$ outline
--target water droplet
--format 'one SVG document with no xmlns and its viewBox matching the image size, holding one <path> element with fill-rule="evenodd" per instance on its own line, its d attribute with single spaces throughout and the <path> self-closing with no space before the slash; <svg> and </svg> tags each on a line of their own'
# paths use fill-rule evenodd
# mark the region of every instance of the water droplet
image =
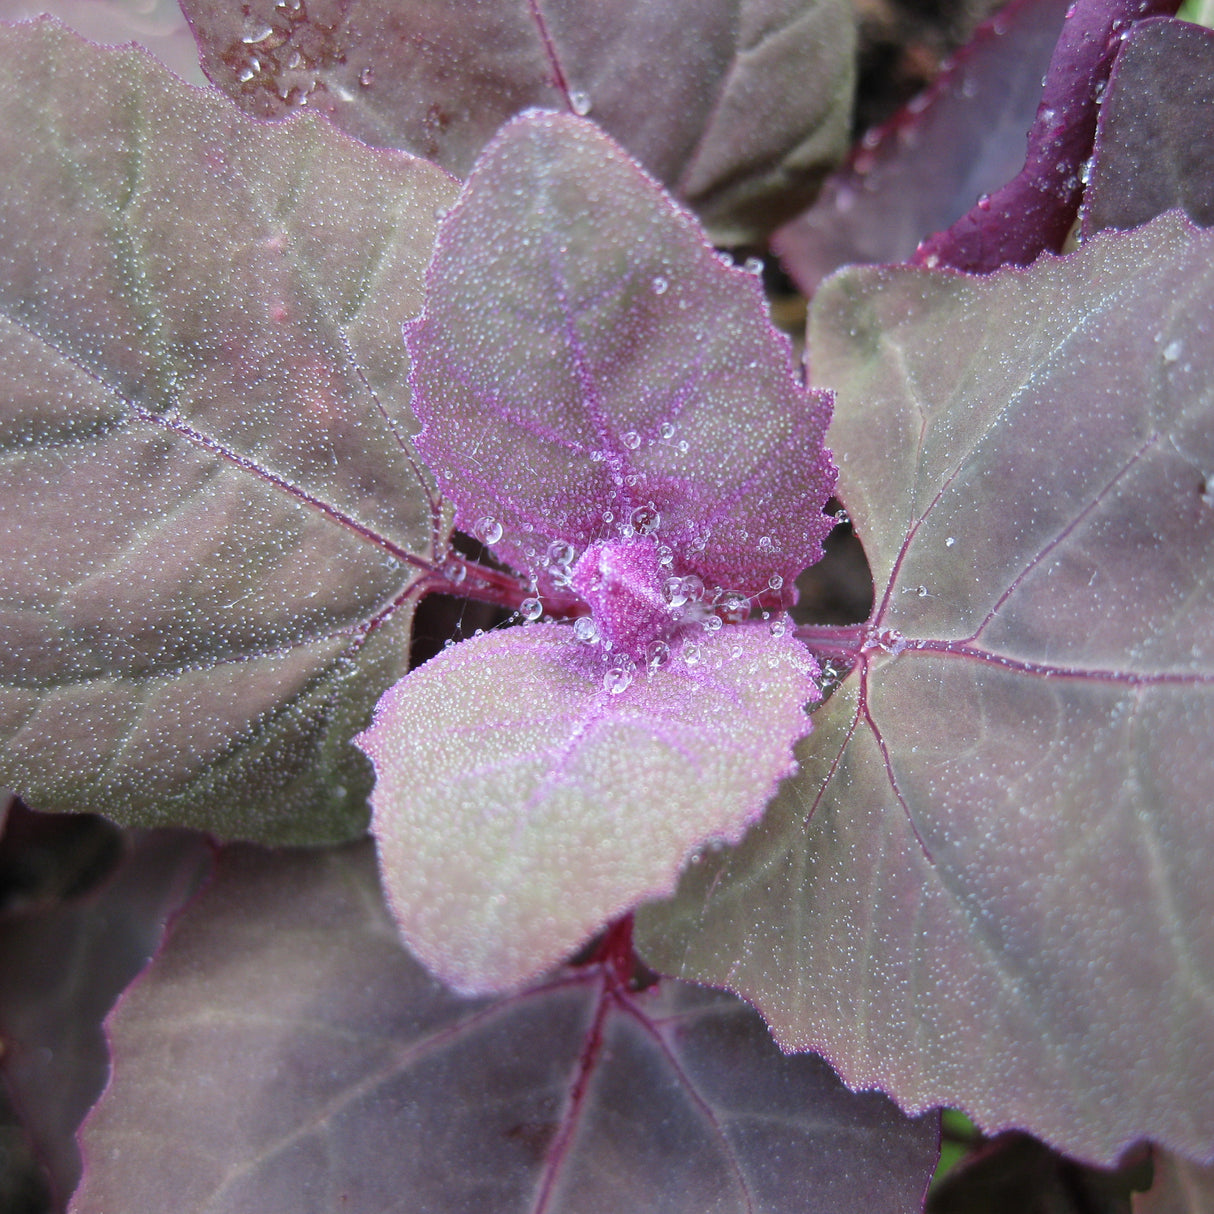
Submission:
<svg viewBox="0 0 1214 1214">
<path fill-rule="evenodd" d="M 504 530 L 501 523 L 490 515 L 476 521 L 473 528 L 473 535 L 485 545 L 491 546 L 501 540 Z"/>
<path fill-rule="evenodd" d="M 368 88 L 374 83 L 374 69 L 371 65 L 363 68 L 359 75 L 359 82 L 362 87 Z"/>
<path fill-rule="evenodd" d="M 991 204 L 990 196 L 984 193 L 979 196 L 976 203 L 977 207 L 980 211 L 986 212 L 990 210 Z"/>
<path fill-rule="evenodd" d="M 540 599 L 536 597 L 530 597 L 523 600 L 520 605 L 520 613 L 526 621 L 533 622 L 539 619 L 543 613 L 543 608 Z"/>
<path fill-rule="evenodd" d="M 701 651 L 699 645 L 690 641 L 684 641 L 681 652 L 682 659 L 688 666 L 693 666 L 699 663 L 701 659 Z"/>
<path fill-rule="evenodd" d="M 654 293 L 658 295 L 664 294 L 667 290 L 669 286 L 668 280 L 662 276 L 655 276 L 651 282 L 651 286 Z"/>
<path fill-rule="evenodd" d="M 624 447 L 629 450 L 636 450 L 641 444 L 641 439 L 639 434 L 634 431 L 629 431 L 622 435 L 621 441 Z"/>
<path fill-rule="evenodd" d="M 685 593 L 688 601 L 700 602 L 703 598 L 705 593 L 705 587 L 702 578 L 695 574 L 689 574 L 683 580 Z"/>
<path fill-rule="evenodd" d="M 787 632 L 787 624 L 783 616 L 772 620 L 769 626 L 769 631 L 773 637 L 781 637 Z"/>
<path fill-rule="evenodd" d="M 663 422 L 659 428 L 659 432 L 662 439 L 668 440 L 674 437 L 675 431 L 675 425 L 669 422 Z"/>
<path fill-rule="evenodd" d="M 1178 360 L 1183 353 L 1183 343 L 1178 340 L 1173 340 L 1162 350 L 1162 356 L 1165 362 L 1174 362 Z"/>
<path fill-rule="evenodd" d="M 774 551 L 774 543 L 771 535 L 761 535 L 757 541 L 757 547 L 759 552 L 764 553 L 770 553 Z"/>
<path fill-rule="evenodd" d="M 955 545 L 956 541 L 955 537 L 951 536 L 945 538 L 945 546 L 950 548 Z"/>
<path fill-rule="evenodd" d="M 746 619 L 749 614 L 749 602 L 745 595 L 731 591 L 721 595 L 716 605 L 720 613 L 720 618 L 729 623 L 739 623 Z"/>
<path fill-rule="evenodd" d="M 768 580 L 768 587 L 773 590 L 781 590 L 784 584 L 784 580 L 782 576 L 778 574 L 772 574 Z"/>
<path fill-rule="evenodd" d="M 571 564 L 574 558 L 575 552 L 572 545 L 562 540 L 555 540 L 548 547 L 546 555 L 548 563 L 560 566 L 567 566 Z"/>
<path fill-rule="evenodd" d="M 658 562 L 660 567 L 670 569 L 673 565 L 673 550 L 669 545 L 661 544 L 658 548 Z"/>
<path fill-rule="evenodd" d="M 246 83 L 253 79 L 258 72 L 251 66 L 246 65 L 238 74 L 238 80 L 242 83 Z"/>
<path fill-rule="evenodd" d="M 746 257 L 742 268 L 748 273 L 755 276 L 761 276 L 764 270 L 764 264 L 762 259 L 756 256 Z"/>
<path fill-rule="evenodd" d="M 713 614 L 707 616 L 704 621 L 704 629 L 711 633 L 719 631 L 722 627 L 724 622 L 720 616 Z"/>
<path fill-rule="evenodd" d="M 592 102 L 588 93 L 582 90 L 573 89 L 569 94 L 569 100 L 571 108 L 576 115 L 584 117 L 592 110 Z"/>
<path fill-rule="evenodd" d="M 574 621 L 573 630 L 576 639 L 582 643 L 591 645 L 596 643 L 599 638 L 599 631 L 597 625 L 590 616 L 581 616 Z"/>
<path fill-rule="evenodd" d="M 272 36 L 273 30 L 270 26 L 260 23 L 249 27 L 244 35 L 242 35 L 241 41 L 246 44 L 255 44 L 264 41 Z"/>
<path fill-rule="evenodd" d="M 629 521 L 637 534 L 650 535 L 657 531 L 660 525 L 660 514 L 651 501 L 646 505 L 637 507 L 631 512 Z"/>
<path fill-rule="evenodd" d="M 727 251 L 718 249 L 717 254 L 718 260 L 724 265 L 732 268 L 735 264 L 733 256 Z"/>
<path fill-rule="evenodd" d="M 603 687 L 610 694 L 621 694 L 633 683 L 634 674 L 625 668 L 617 667 L 610 667 L 604 672 L 602 680 Z"/>
<path fill-rule="evenodd" d="M 834 516 L 836 526 L 846 526 L 851 524 L 850 516 L 846 510 L 840 509 Z"/>
<path fill-rule="evenodd" d="M 677 445 L 680 452 L 686 454 L 689 450 L 690 443 L 685 439 L 680 441 Z"/>
<path fill-rule="evenodd" d="M 670 660 L 671 652 L 669 644 L 660 640 L 655 640 L 648 644 L 645 651 L 646 665 L 652 671 L 666 665 Z"/>
<path fill-rule="evenodd" d="M 463 562 L 456 558 L 450 558 L 443 562 L 440 571 L 453 585 L 460 585 L 466 578 L 466 567 Z"/>
<path fill-rule="evenodd" d="M 666 579 L 663 589 L 666 600 L 671 607 L 677 608 L 683 606 L 688 600 L 688 595 L 685 583 L 687 579 L 677 576 L 673 576 Z"/>
<path fill-rule="evenodd" d="M 614 512 L 607 510 L 602 513 L 602 521 L 609 524 L 614 521 Z"/>
</svg>

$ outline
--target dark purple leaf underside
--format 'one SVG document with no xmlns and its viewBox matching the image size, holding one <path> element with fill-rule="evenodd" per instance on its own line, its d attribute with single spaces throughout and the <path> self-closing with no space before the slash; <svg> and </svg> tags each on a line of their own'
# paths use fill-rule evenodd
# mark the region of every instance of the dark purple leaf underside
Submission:
<svg viewBox="0 0 1214 1214">
<path fill-rule="evenodd" d="M 0 1078 L 11 1097 L 51 1183 L 57 1209 L 61 1209 L 79 1178 L 79 1157 L 74 1138 L 76 1128 L 103 1088 L 108 1060 L 101 1025 L 114 1000 L 142 968 L 158 946 L 167 921 L 196 890 L 207 869 L 211 852 L 202 837 L 181 832 L 151 832 L 128 837 L 127 854 L 105 886 L 83 899 L 6 918 L 0 925 Z"/>
<path fill-rule="evenodd" d="M 300 104 L 327 114 L 350 133 L 375 145 L 406 148 L 463 176 L 501 123 L 530 106 L 588 113 L 706 220 L 721 243 L 751 241 L 806 201 L 843 150 L 853 77 L 854 18 L 842 0 L 605 0 L 589 6 L 576 0 L 308 0 L 254 0 L 241 6 L 225 0 L 183 0 L 211 79 L 253 115 L 275 117 Z"/>
<path fill-rule="evenodd" d="M 195 85 L 206 86 L 207 82 L 199 64 L 197 46 L 176 0 L 0 0 L 0 21 L 11 22 L 31 20 L 43 14 L 53 16 L 83 36 L 96 43 L 114 45 L 135 42 L 144 47 L 182 79 Z"/>
<path fill-rule="evenodd" d="M 369 848 L 274 854 L 232 847 L 220 859 L 218 877 L 180 920 L 165 951 L 109 1019 L 113 1079 L 82 1132 L 85 1176 L 72 1213 L 297 1214 L 407 1209 L 412 1213 L 642 1214 L 790 1214 L 917 1211 L 936 1154 L 934 1119 L 908 1120 L 879 1095 L 848 1093 L 818 1058 L 781 1056 L 755 1014 L 734 998 L 667 980 L 640 992 L 621 984 L 608 962 L 565 971 L 538 989 L 492 1003 L 461 1000 L 436 983 L 400 947 L 382 906 Z"/>
<path fill-rule="evenodd" d="M 591 123 L 569 116 L 536 113 L 512 122 L 487 151 L 443 230 L 428 278 L 426 312 L 407 334 L 416 412 L 425 425 L 418 443 L 467 531 L 492 518 L 506 531 L 497 553 L 517 569 L 538 568 L 550 540 L 568 542 L 579 554 L 590 540 L 610 537 L 638 508 L 655 507 L 661 520 L 656 535 L 675 552 L 681 574 L 695 572 L 708 584 L 759 594 L 774 573 L 788 582 L 818 558 L 832 521 L 822 513 L 835 473 L 820 447 L 830 413 L 828 395 L 804 389 L 785 338 L 772 327 L 756 277 L 720 262 L 693 220 Z"/>
<path fill-rule="evenodd" d="M 1214 1166 L 1203 1166 L 1193 1163 L 1168 1152 L 1156 1149 L 1154 1153 L 1153 1166 L 1154 1171 L 1152 1187 L 1144 1194 L 1136 1194 L 1133 1199 L 1133 1214 L 1214 1214 Z"/>
<path fill-rule="evenodd" d="M 1036 114 L 1041 95 L 1041 78 L 1049 63 L 1069 0 L 1016 0 L 983 25 L 932 86 L 885 125 L 867 133 L 846 164 L 829 178 L 811 209 L 777 231 L 772 242 L 782 264 L 808 296 L 823 278 L 844 264 L 906 261 L 924 237 L 947 227 L 973 207 L 977 198 L 995 191 L 1017 173 L 1024 163 L 1026 134 Z"/>
<path fill-rule="evenodd" d="M 823 653 L 858 649 L 855 670 L 815 717 L 815 731 L 799 750 L 803 766 L 743 846 L 690 872 L 678 901 L 642 915 L 639 938 L 655 964 L 680 975 L 726 985 L 757 1003 L 785 1046 L 823 1050 L 851 1084 L 882 1086 L 906 1108 L 960 1105 L 988 1130 L 1018 1125 L 1074 1154 L 1105 1163 L 1141 1136 L 1201 1157 L 1214 1147 L 1214 1029 L 1208 1002 L 1214 967 L 1214 824 L 1208 811 L 1214 726 L 1214 457 L 1214 239 L 1172 214 L 1137 232 L 1096 238 L 1076 254 L 981 279 L 911 270 L 857 271 L 834 278 L 815 298 L 810 337 L 815 378 L 840 392 L 835 435 L 842 457 L 840 489 L 872 564 L 878 604 L 867 627 L 806 636 Z"/>
<path fill-rule="evenodd" d="M 979 202 L 951 227 L 921 243 L 915 262 L 929 267 L 948 266 L 974 273 L 991 271 L 1003 265 L 1028 265 L 1043 251 L 1060 251 L 1075 221 L 1083 191 L 1084 168 L 1092 152 L 1100 99 L 1124 34 L 1135 21 L 1157 15 L 1172 15 L 1178 6 L 1177 0 L 1077 0 L 1064 19 L 1062 34 L 1050 62 L 1037 115 L 1028 137 L 1028 153 L 1023 169 L 1010 182 Z"/>
<path fill-rule="evenodd" d="M 1133 228 L 1170 209 L 1181 207 L 1203 227 L 1214 223 L 1214 31 L 1176 20 L 1158 19 L 1142 23 L 1129 34 L 1115 62 L 1101 110 L 1089 187 L 1085 196 L 1083 222 L 1085 237 L 1104 228 Z"/>
<path fill-rule="evenodd" d="M 455 185 L 436 169 L 396 154 L 371 152 L 314 120 L 268 125 L 247 118 L 222 99 L 182 86 L 144 54 L 93 49 L 50 22 L 0 31 L 0 429 L 0 500 L 6 531 L 0 567 L 0 776 L 40 809 L 99 809 L 126 823 L 186 822 L 233 836 L 299 840 L 347 837 L 364 826 L 368 768 L 348 744 L 382 690 L 404 670 L 408 609 L 381 628 L 368 627 L 401 598 L 442 528 L 407 450 L 408 400 L 399 325 L 417 306 L 439 207 L 450 203 Z"/>
</svg>

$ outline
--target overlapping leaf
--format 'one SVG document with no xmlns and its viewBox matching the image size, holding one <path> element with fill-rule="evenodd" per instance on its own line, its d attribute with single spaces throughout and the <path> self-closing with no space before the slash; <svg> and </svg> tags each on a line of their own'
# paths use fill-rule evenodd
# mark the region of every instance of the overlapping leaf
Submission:
<svg viewBox="0 0 1214 1214">
<path fill-rule="evenodd" d="M 1214 1209 L 1214 1167 L 1197 1165 L 1167 1152 L 1155 1151 L 1154 1156 L 1154 1177 L 1152 1186 L 1146 1194 L 1134 1196 L 1133 1214 L 1210 1214 Z"/>
<path fill-rule="evenodd" d="M 878 602 L 869 626 L 854 631 L 855 670 L 815 718 L 815 732 L 800 749 L 803 766 L 741 849 L 697 867 L 672 904 L 653 908 L 640 923 L 649 957 L 673 973 L 727 985 L 757 1003 L 785 1046 L 824 1050 L 851 1084 L 878 1084 L 911 1110 L 939 1103 L 963 1106 L 985 1127 L 1022 1126 L 1069 1152 L 1104 1162 L 1142 1136 L 1202 1158 L 1214 1149 L 1213 885 L 1214 823 L 1209 812 L 1214 728 L 1214 424 L 1214 239 L 1173 214 L 1133 233 L 1102 236 L 1074 255 L 976 279 L 908 270 L 858 271 L 838 277 L 816 297 L 811 334 L 815 378 L 836 388 L 842 493 L 872 562 Z M 847 634 L 820 633 L 818 645 L 847 649 Z"/>
<path fill-rule="evenodd" d="M 564 540 L 580 553 L 589 539 L 609 536 L 637 508 L 654 507 L 660 516 L 659 537 L 676 552 L 680 573 L 696 572 L 708 584 L 758 593 L 774 573 L 789 581 L 821 556 L 821 542 L 834 523 L 821 513 L 835 476 L 820 447 L 830 415 L 829 395 L 804 389 L 786 340 L 770 323 L 757 279 L 718 260 L 697 225 L 592 124 L 569 116 L 534 114 L 512 122 L 487 151 L 444 229 L 427 282 L 426 311 L 408 332 L 417 413 L 425 425 L 418 443 L 468 532 L 488 517 L 506 530 L 496 552 L 519 571 L 538 566 L 548 540 Z"/>
<path fill-rule="evenodd" d="M 410 948 L 439 976 L 459 990 L 505 990 L 545 973 L 594 932 L 643 898 L 672 892 L 684 863 L 709 840 L 736 840 L 762 810 L 789 761 L 791 744 L 810 727 L 802 706 L 817 695 L 806 648 L 790 636 L 774 639 L 762 625 L 728 628 L 639 677 L 619 695 L 605 689 L 603 659 L 567 626 L 548 624 L 466 640 L 403 679 L 381 700 L 372 729 L 357 739 L 376 765 L 374 828 L 390 904 Z"/>
<path fill-rule="evenodd" d="M 72 1214 L 119 1210 L 126 1214 L 332 1210 L 363 1214 L 406 1206 L 412 1212 L 687 1214 L 850 1214 L 861 1207 L 875 1214 L 917 1211 L 937 1151 L 934 1118 L 909 1121 L 881 1096 L 847 1092 L 818 1058 L 780 1056 L 755 1013 L 731 997 L 667 981 L 636 991 L 608 963 L 567 970 L 540 988 L 495 1003 L 463 1001 L 434 982 L 400 947 L 382 906 L 369 850 L 361 847 L 325 853 L 226 851 L 216 880 L 180 920 L 166 950 L 110 1017 L 113 1079 L 82 1133 L 85 1177 Z"/>
<path fill-rule="evenodd" d="M 899 262 L 910 258 L 921 239 L 950 225 L 972 207 L 980 196 L 994 192 L 1020 170 L 1025 160 L 1025 136 L 1035 117 L 1041 94 L 1041 78 L 1048 65 L 1068 6 L 1065 0 L 1015 0 L 977 30 L 972 39 L 934 83 L 883 127 L 867 133 L 846 165 L 830 176 L 810 209 L 777 232 L 772 242 L 784 266 L 808 296 L 823 278 L 844 264 Z"/>
<path fill-rule="evenodd" d="M 177 81 L 140 52 L 99 52 L 46 21 L 0 33 L 0 494 L 7 536 L 0 557 L 0 776 L 40 808 L 96 808 L 126 822 L 179 821 L 246 838 L 340 838 L 362 827 L 368 771 L 348 742 L 379 694 L 404 669 L 408 610 L 371 629 L 412 582 L 440 524 L 405 447 L 409 415 L 398 324 L 418 306 L 438 208 L 452 200 L 454 184 L 435 168 L 393 153 L 372 153 L 314 120 L 264 125 Z"/>
<path fill-rule="evenodd" d="M 0 1039 L 3 1049 L 0 1077 L 50 1181 L 56 1209 L 62 1208 L 80 1176 L 74 1133 L 104 1085 L 107 1060 L 101 1025 L 111 1005 L 159 945 L 167 922 L 194 892 L 209 866 L 210 850 L 202 837 L 184 832 L 150 832 L 126 838 L 124 855 L 110 880 L 84 898 L 7 917 L 0 925 Z"/>
<path fill-rule="evenodd" d="M 853 75 L 854 31 L 851 7 L 840 0 L 604 0 L 589 6 L 570 0 L 410 0 L 333 0 L 326 4 L 289 0 L 183 0 L 211 79 L 256 116 L 276 116 L 301 103 L 330 115 L 345 130 L 373 144 L 406 148 L 463 175 L 500 125 L 527 107 L 538 106 L 589 114 L 706 220 L 720 243 L 750 241 L 809 200 L 826 170 L 844 153 Z"/>
<path fill-rule="evenodd" d="M 1182 207 L 1198 224 L 1214 225 L 1214 123 L 1210 122 L 1214 99 L 1214 31 L 1181 21 L 1162 18 L 1144 22 L 1128 35 L 1114 65 L 1101 109 L 1089 188 L 1085 194 L 1083 224 L 1087 236 L 1106 227 L 1132 228 L 1171 208 Z"/>
</svg>

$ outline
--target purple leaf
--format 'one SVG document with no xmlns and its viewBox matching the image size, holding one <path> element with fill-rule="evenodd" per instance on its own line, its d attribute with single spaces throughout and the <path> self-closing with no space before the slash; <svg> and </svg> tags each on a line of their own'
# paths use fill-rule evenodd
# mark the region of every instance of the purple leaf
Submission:
<svg viewBox="0 0 1214 1214">
<path fill-rule="evenodd" d="M 949 226 L 972 207 L 978 197 L 995 191 L 1018 172 L 1025 159 L 1025 135 L 1035 116 L 1041 95 L 1041 78 L 1048 65 L 1069 0 L 1015 0 L 982 26 L 932 86 L 886 124 L 867 133 L 847 164 L 829 178 L 811 209 L 777 232 L 772 243 L 782 263 L 804 293 L 811 296 L 821 280 L 843 264 L 904 261 L 913 255 L 923 237 Z"/>
<path fill-rule="evenodd" d="M 1148 1192 L 1133 1197 L 1133 1214 L 1214 1214 L 1214 1167 L 1197 1165 L 1170 1153 L 1156 1149 L 1153 1160 L 1154 1176 L 1152 1186 Z"/>
<path fill-rule="evenodd" d="M 1106 227 L 1133 228 L 1172 208 L 1181 207 L 1200 225 L 1214 226 L 1214 127 L 1209 119 L 1214 102 L 1214 31 L 1184 22 L 1161 18 L 1144 22 L 1129 33 L 1113 66 L 1099 121 L 1089 187 L 1085 196 L 1083 226 L 1085 237 Z"/>
<path fill-rule="evenodd" d="M 7 22 L 30 20 L 42 14 L 49 14 L 93 42 L 111 45 L 138 42 L 184 81 L 202 86 L 207 83 L 199 65 L 197 47 L 182 13 L 175 0 L 0 0 L 0 20 Z"/>
<path fill-rule="evenodd" d="M 244 847 L 224 852 L 216 880 L 179 921 L 165 951 L 110 1017 L 113 1079 L 81 1134 L 86 1171 L 72 1214 L 164 1214 L 335 1211 L 363 1214 L 403 1208 L 428 1214 L 474 1210 L 495 1214 L 587 1214 L 591 1211 L 741 1214 L 917 1212 L 937 1153 L 934 1117 L 908 1121 L 884 1098 L 845 1090 L 818 1058 L 780 1056 L 754 1012 L 732 997 L 665 980 L 640 990 L 609 960 L 564 971 L 542 987 L 494 1002 L 462 1000 L 439 985 L 400 948 L 384 912 L 367 848 L 268 854 Z"/>
<path fill-rule="evenodd" d="M 79 1158 L 73 1135 L 104 1084 L 107 1061 L 101 1021 L 118 995 L 143 967 L 158 945 L 167 922 L 196 890 L 206 872 L 211 852 L 201 835 L 162 831 L 129 836 L 126 855 L 110 881 L 86 898 L 6 918 L 0 925 L 0 1078 L 12 1098 L 50 1180 L 59 1210 L 79 1179 Z"/>
<path fill-rule="evenodd" d="M 444 529 L 407 447 L 409 416 L 399 324 L 416 309 L 439 207 L 452 201 L 454 184 L 434 168 L 393 153 L 372 153 L 312 118 L 273 126 L 248 119 L 223 100 L 183 86 L 141 52 L 102 52 L 47 22 L 0 31 L 0 365 L 6 397 L 0 499 L 6 529 L 0 567 L 0 777 L 40 809 L 94 808 L 126 823 L 183 822 L 231 836 L 304 841 L 345 837 L 364 828 L 369 770 L 347 739 L 365 723 L 377 695 L 404 671 L 410 610 L 396 611 Z"/>
<path fill-rule="evenodd" d="M 759 814 L 788 768 L 792 744 L 810 728 L 802 705 L 817 698 L 814 663 L 792 636 L 773 637 L 763 625 L 735 626 L 695 642 L 677 643 L 666 662 L 634 676 L 604 660 L 564 625 L 545 624 L 464 640 L 409 675 L 382 698 L 372 728 L 356 739 L 376 765 L 373 820 L 387 896 L 404 937 L 417 956 L 450 986 L 469 992 L 514 988 L 552 968 L 593 932 L 643 898 L 672 892 L 682 865 L 709 840 L 734 841 Z"/>
<path fill-rule="evenodd" d="M 591 6 L 566 0 L 492 0 L 476 3 L 441 0 L 319 0 L 306 4 L 299 0 L 183 0 L 209 77 L 251 114 L 277 117 L 298 104 L 328 114 L 346 131 L 372 144 L 406 148 L 464 176 L 483 146 L 506 120 L 528 107 L 558 108 L 592 116 L 708 223 L 720 243 L 739 244 L 755 239 L 810 200 L 823 175 L 844 152 L 854 70 L 854 16 L 843 0 L 600 0 Z"/>
<path fill-rule="evenodd" d="M 496 551 L 507 563 L 551 581 L 546 555 L 553 540 L 579 553 L 632 518 L 678 554 L 680 575 L 695 573 L 707 583 L 755 595 L 767 589 L 772 574 L 786 583 L 821 557 L 821 542 L 834 523 L 822 512 L 834 484 L 834 471 L 820 444 L 830 415 L 829 395 L 803 388 L 786 339 L 771 326 L 756 276 L 721 263 L 692 219 L 592 124 L 572 117 L 534 113 L 508 125 L 485 153 L 443 229 L 428 279 L 425 313 L 407 332 L 415 410 L 425 426 L 418 443 L 467 532 L 506 531 Z"/>
<path fill-rule="evenodd" d="M 1022 171 L 999 190 L 982 199 L 956 223 L 922 243 L 914 260 L 925 267 L 948 266 L 971 272 L 988 272 L 1004 265 L 1028 265 L 1043 251 L 1060 251 L 1074 223 L 1082 195 L 1084 166 L 1091 155 L 1101 95 L 1123 37 L 1133 22 L 1158 14 L 1174 14 L 1179 0 L 1077 0 L 1068 12 L 1046 75 L 1041 103 L 1028 137 L 1028 153 Z"/>
<path fill-rule="evenodd" d="M 907 269 L 842 273 L 817 294 L 810 331 L 815 377 L 839 391 L 835 441 L 844 453 L 840 490 L 871 561 L 878 602 L 867 626 L 800 631 L 818 653 L 854 662 L 799 751 L 802 767 L 737 853 L 710 858 L 686 877 L 677 901 L 641 915 L 639 941 L 654 965 L 731 988 L 758 1005 L 785 1047 L 824 1051 L 851 1085 L 879 1085 L 909 1110 L 942 1104 L 962 1107 L 987 1130 L 1020 1126 L 1073 1154 L 1104 1163 L 1141 1136 L 1202 1157 L 1214 1149 L 1214 1026 L 1207 997 L 1214 966 L 1214 823 L 1209 812 L 1214 696 L 1214 426 L 1211 409 L 1214 238 L 1173 215 L 1130 234 L 1099 236 L 1075 254 L 979 279 Z"/>
</svg>

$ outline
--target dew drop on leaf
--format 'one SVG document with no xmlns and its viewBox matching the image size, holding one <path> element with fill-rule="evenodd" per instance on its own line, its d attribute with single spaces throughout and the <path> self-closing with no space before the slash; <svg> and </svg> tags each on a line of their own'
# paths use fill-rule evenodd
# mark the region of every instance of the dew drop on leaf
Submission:
<svg viewBox="0 0 1214 1214">
<path fill-rule="evenodd" d="M 546 555 L 549 563 L 558 566 L 567 566 L 571 564 L 575 554 L 573 546 L 565 541 L 555 540 L 548 547 Z"/>
<path fill-rule="evenodd" d="M 538 597 L 528 597 L 521 602 L 519 610 L 525 621 L 532 622 L 539 620 L 543 613 L 542 603 Z"/>
<path fill-rule="evenodd" d="M 641 446 L 641 439 L 638 433 L 634 431 L 629 431 L 622 435 L 621 441 L 624 447 L 630 450 L 635 450 Z"/>
<path fill-rule="evenodd" d="M 569 97 L 570 106 L 574 113 L 580 117 L 584 117 L 589 114 L 592 108 L 592 102 L 588 93 L 582 90 L 570 90 Z"/>
<path fill-rule="evenodd" d="M 646 665 L 652 671 L 665 666 L 670 660 L 671 652 L 669 644 L 660 640 L 654 640 L 647 645 L 645 652 Z"/>
<path fill-rule="evenodd" d="M 498 520 L 490 516 L 486 516 L 476 521 L 473 528 L 473 534 L 479 541 L 486 545 L 492 545 L 500 541 L 504 533 L 502 525 Z"/>
<path fill-rule="evenodd" d="M 768 587 L 773 590 L 778 590 L 782 589 L 784 582 L 783 576 L 777 574 L 772 574 L 768 579 Z"/>
<path fill-rule="evenodd" d="M 659 428 L 659 432 L 662 439 L 667 440 L 673 438 L 675 431 L 675 425 L 669 422 L 663 422 Z"/>
<path fill-rule="evenodd" d="M 650 535 L 657 531 L 660 525 L 660 515 L 652 502 L 644 506 L 636 507 L 631 513 L 629 521 L 636 533 L 642 535 Z"/>
<path fill-rule="evenodd" d="M 668 280 L 662 276 L 655 276 L 652 280 L 651 284 L 653 292 L 658 295 L 662 295 L 667 291 L 669 284 Z"/>
<path fill-rule="evenodd" d="M 599 638 L 599 630 L 594 620 L 588 616 L 581 616 L 574 622 L 573 629 L 576 639 L 585 644 L 595 644 Z"/>
</svg>

